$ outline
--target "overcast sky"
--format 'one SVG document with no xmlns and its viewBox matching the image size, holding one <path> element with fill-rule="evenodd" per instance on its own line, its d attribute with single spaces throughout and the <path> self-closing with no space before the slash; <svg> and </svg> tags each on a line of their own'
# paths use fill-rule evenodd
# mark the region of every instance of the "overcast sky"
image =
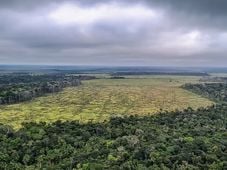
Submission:
<svg viewBox="0 0 227 170">
<path fill-rule="evenodd" d="M 0 2 L 0 64 L 36 64 L 69 65 L 88 65 L 129 66 L 210 66 L 220 67 L 227 66 L 227 0 L 76 0 L 72 1 L 60 0 L 4 0 Z"/>
</svg>

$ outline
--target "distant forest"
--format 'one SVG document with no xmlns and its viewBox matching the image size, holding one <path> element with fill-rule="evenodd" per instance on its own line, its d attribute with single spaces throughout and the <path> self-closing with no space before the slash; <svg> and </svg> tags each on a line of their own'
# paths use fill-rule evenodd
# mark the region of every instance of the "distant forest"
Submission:
<svg viewBox="0 0 227 170">
<path fill-rule="evenodd" d="M 206 83 L 202 84 L 186 84 L 182 87 L 188 90 L 198 94 L 211 99 L 217 102 L 227 102 L 227 84 L 225 83 Z"/>
<path fill-rule="evenodd" d="M 170 75 L 185 76 L 209 76 L 209 74 L 204 72 L 140 72 L 134 71 L 136 72 L 131 71 L 133 72 L 117 72 L 110 74 L 113 76 L 125 76 L 129 75 L 127 76 L 132 75 Z"/>
<path fill-rule="evenodd" d="M 12 104 L 16 103 L 33 99 L 33 98 L 41 96 L 50 93 L 54 93 L 63 90 L 63 88 L 73 86 L 78 86 L 81 84 L 81 80 L 95 79 L 94 78 L 96 77 L 90 76 L 77 76 L 61 74 L 36 75 L 24 74 L 9 74 L 5 75 L 1 75 L 0 78 L 0 105 L 3 104 Z"/>
<path fill-rule="evenodd" d="M 200 79 L 201 82 L 205 82 L 210 83 L 210 82 L 215 83 L 227 83 L 227 77 L 214 77 L 206 76 Z"/>
</svg>

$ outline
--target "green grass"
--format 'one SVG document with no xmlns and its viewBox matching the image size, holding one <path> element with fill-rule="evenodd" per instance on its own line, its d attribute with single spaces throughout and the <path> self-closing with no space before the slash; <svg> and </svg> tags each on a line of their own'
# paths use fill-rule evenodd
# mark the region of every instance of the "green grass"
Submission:
<svg viewBox="0 0 227 170">
<path fill-rule="evenodd" d="M 32 101 L 0 107 L 0 122 L 12 126 L 17 129 L 21 127 L 21 122 L 29 122 L 33 121 L 38 122 L 42 121 L 49 122 L 53 122 L 57 120 L 79 120 L 80 122 L 95 121 L 101 121 L 108 120 L 110 116 L 115 116 L 135 114 L 141 115 L 154 114 L 162 110 L 173 111 L 177 109 L 182 110 L 188 107 L 196 108 L 211 105 L 212 102 L 188 91 L 182 89 L 178 86 L 188 82 L 198 82 L 199 77 L 166 76 L 156 76 L 134 77 L 132 76 L 127 79 L 101 79 L 86 81 L 84 81 L 82 86 L 77 87 L 67 88 L 62 92 L 55 94 L 37 98 Z"/>
</svg>

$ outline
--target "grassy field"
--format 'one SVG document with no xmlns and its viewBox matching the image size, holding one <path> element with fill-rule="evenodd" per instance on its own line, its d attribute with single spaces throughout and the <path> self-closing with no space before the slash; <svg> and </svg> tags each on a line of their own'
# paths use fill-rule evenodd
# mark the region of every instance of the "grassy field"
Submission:
<svg viewBox="0 0 227 170">
<path fill-rule="evenodd" d="M 138 77 L 130 76 L 125 79 L 101 79 L 86 81 L 84 81 L 82 86 L 77 87 L 67 88 L 62 92 L 59 93 L 37 98 L 32 101 L 0 107 L 0 123 L 11 125 L 15 128 L 20 128 L 22 122 L 28 122 L 33 121 L 38 122 L 42 121 L 51 122 L 58 120 L 78 120 L 82 122 L 93 121 L 101 121 L 108 120 L 109 116 L 114 116 L 136 114 L 141 115 L 154 114 L 162 110 L 172 111 L 176 109 L 182 110 L 188 107 L 196 108 L 213 104 L 212 102 L 195 94 L 182 89 L 178 86 L 188 82 L 198 82 L 199 77 L 164 76 L 142 76 Z"/>
</svg>

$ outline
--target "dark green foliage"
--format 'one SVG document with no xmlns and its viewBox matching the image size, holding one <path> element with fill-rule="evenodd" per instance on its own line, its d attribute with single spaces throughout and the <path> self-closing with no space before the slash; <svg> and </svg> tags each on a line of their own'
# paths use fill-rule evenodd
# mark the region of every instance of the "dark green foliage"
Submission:
<svg viewBox="0 0 227 170">
<path fill-rule="evenodd" d="M 53 74 L 37 75 L 21 74 L 23 75 L 17 74 L 11 74 L 7 75 L 1 75 L 0 78 L 0 104 L 11 104 L 29 100 L 34 98 L 35 97 L 41 96 L 48 93 L 52 93 L 61 91 L 63 88 L 71 86 L 77 86 L 81 84 L 81 80 L 95 79 L 94 78 L 96 77 L 90 76 L 77 76 L 61 74 Z"/>
<path fill-rule="evenodd" d="M 227 83 L 227 77 L 214 77 L 207 76 L 203 77 L 198 81 L 205 82 L 212 83 L 210 82 L 215 83 Z"/>
<path fill-rule="evenodd" d="M 225 83 L 207 83 L 203 84 L 186 84 L 182 87 L 188 90 L 201 95 L 212 99 L 215 101 L 220 102 L 227 102 L 227 84 Z"/>
<path fill-rule="evenodd" d="M 114 76 L 110 77 L 110 79 L 125 79 L 125 77 L 119 76 Z"/>
<path fill-rule="evenodd" d="M 73 77 L 79 78 L 81 80 L 93 79 L 96 77 L 92 76 L 83 75 L 81 76 L 75 76 L 68 74 L 50 74 L 52 73 L 44 74 L 22 74 L 13 73 L 9 74 L 0 74 L 0 83 L 1 85 L 12 84 L 20 84 L 38 83 L 53 82 L 51 81 L 56 82 L 66 80 L 68 80 Z"/>
<path fill-rule="evenodd" d="M 14 131 L 8 127 L 0 126 L 0 169 L 55 169 L 116 169 L 205 169 L 222 170 L 227 169 L 227 133 L 226 129 L 227 123 L 227 105 L 221 105 L 210 108 L 194 111 L 190 108 L 182 112 L 178 112 L 164 113 L 159 115 L 143 117 L 133 116 L 122 118 L 116 117 L 105 123 L 100 123 L 94 124 L 90 123 L 86 124 L 80 124 L 77 122 L 62 122 L 58 121 L 53 124 L 47 124 L 43 123 L 37 124 L 33 123 L 25 124 L 23 128 L 18 131 Z"/>
</svg>

